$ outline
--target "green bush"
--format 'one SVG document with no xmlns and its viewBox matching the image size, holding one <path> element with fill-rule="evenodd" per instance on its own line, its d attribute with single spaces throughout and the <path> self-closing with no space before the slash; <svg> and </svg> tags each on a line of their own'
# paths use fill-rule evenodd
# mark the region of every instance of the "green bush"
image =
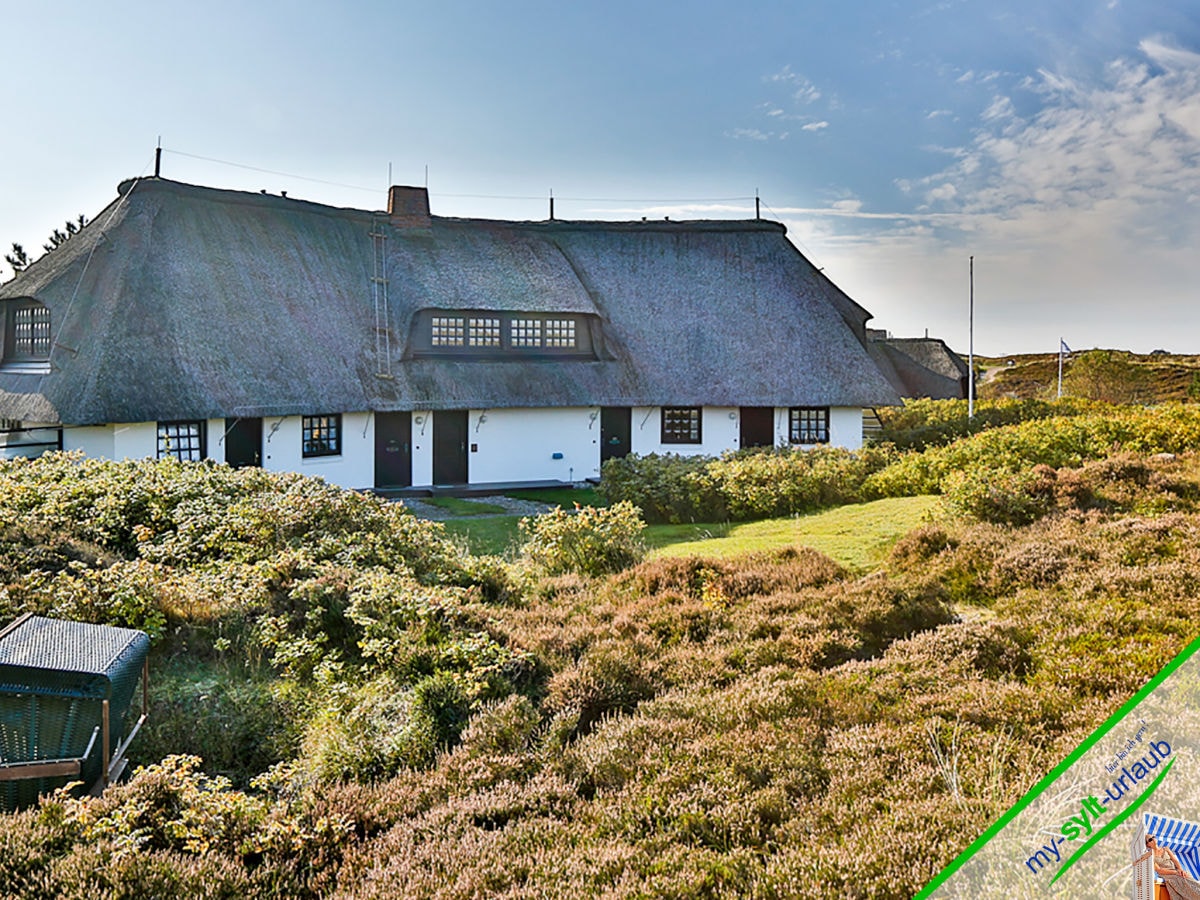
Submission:
<svg viewBox="0 0 1200 900">
<path fill-rule="evenodd" d="M 641 456 L 631 454 L 625 457 L 607 460 L 601 467 L 601 481 L 597 491 L 608 505 L 626 501 L 638 506 L 646 522 L 656 523 L 705 522 L 725 520 L 727 513 L 723 500 L 703 474 L 711 458 L 702 456 L 656 455 Z"/>
<path fill-rule="evenodd" d="M 532 518 L 523 518 L 518 525 L 525 540 L 522 551 L 525 557 L 551 575 L 569 573 L 596 576 L 618 572 L 635 564 L 645 556 L 645 549 L 639 538 L 644 527 L 638 508 L 626 500 L 604 508 L 584 507 L 568 512 L 559 507 L 548 513 Z"/>
</svg>

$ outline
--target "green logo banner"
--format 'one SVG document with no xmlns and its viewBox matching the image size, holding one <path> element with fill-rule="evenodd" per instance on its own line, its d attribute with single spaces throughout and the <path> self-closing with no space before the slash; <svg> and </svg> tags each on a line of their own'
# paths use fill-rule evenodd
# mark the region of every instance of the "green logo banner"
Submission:
<svg viewBox="0 0 1200 900">
<path fill-rule="evenodd" d="M 1152 900 L 1155 871 L 1145 852 L 1146 833 L 1155 835 L 1160 846 L 1171 847 L 1186 874 L 1195 878 L 1200 889 L 1200 751 L 1200 642 L 1195 641 L 1086 740 L 918 895 L 917 900 L 951 898 L 1124 898 Z"/>
</svg>

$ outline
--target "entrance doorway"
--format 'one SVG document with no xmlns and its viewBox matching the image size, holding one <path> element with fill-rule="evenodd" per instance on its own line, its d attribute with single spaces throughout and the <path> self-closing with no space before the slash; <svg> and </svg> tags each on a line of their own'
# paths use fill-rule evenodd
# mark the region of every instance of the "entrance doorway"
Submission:
<svg viewBox="0 0 1200 900">
<path fill-rule="evenodd" d="M 468 458 L 467 454 L 468 414 L 466 410 L 453 410 L 449 411 L 434 411 L 433 416 L 433 480 L 435 485 L 447 485 L 466 484 L 468 480 Z"/>
</svg>

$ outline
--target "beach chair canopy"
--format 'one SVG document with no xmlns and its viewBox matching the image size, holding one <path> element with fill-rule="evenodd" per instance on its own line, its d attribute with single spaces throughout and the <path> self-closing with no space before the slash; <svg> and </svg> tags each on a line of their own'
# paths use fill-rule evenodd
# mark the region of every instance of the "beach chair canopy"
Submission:
<svg viewBox="0 0 1200 900">
<path fill-rule="evenodd" d="M 149 637 L 142 631 L 26 615 L 0 631 L 0 808 L 15 809 L 29 804 L 39 795 L 67 783 L 68 777 L 41 777 L 40 773 L 56 771 L 54 766 L 76 760 L 80 762 L 75 780 L 90 784 L 104 775 L 101 748 L 120 746 L 125 720 L 141 677 L 149 648 Z M 108 736 L 100 731 L 107 720 Z"/>
</svg>

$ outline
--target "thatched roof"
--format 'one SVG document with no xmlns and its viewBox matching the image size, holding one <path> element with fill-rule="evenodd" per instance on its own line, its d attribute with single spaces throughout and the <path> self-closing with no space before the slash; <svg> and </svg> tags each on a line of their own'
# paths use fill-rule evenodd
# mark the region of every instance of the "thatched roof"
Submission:
<svg viewBox="0 0 1200 900">
<path fill-rule="evenodd" d="M 768 222 L 503 222 L 433 217 L 415 228 L 382 212 L 334 208 L 297 200 L 147 179 L 122 184 L 119 198 L 69 241 L 0 288 L 0 300 L 32 296 L 50 308 L 56 340 L 49 374 L 0 373 L 0 417 L 71 424 L 345 411 L 588 405 L 872 406 L 897 402 L 897 394 L 865 349 L 865 312 L 812 266 L 786 239 L 784 226 Z M 598 316 L 603 350 L 595 360 L 484 360 L 413 358 L 407 352 L 414 314 L 423 309 L 554 311 Z M 372 230 L 384 234 L 392 356 L 383 367 L 375 355 Z"/>
<path fill-rule="evenodd" d="M 888 337 L 872 339 L 869 344 L 881 368 L 905 398 L 960 399 L 965 396 L 963 386 L 969 370 L 965 361 L 939 338 L 897 338 Z"/>
</svg>

